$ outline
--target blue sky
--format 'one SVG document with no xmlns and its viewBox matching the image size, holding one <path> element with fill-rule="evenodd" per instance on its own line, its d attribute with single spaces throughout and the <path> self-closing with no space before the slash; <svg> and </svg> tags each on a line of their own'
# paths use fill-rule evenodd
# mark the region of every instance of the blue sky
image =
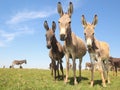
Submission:
<svg viewBox="0 0 120 90">
<path fill-rule="evenodd" d="M 120 32 L 119 28 L 120 24 L 120 17 L 119 19 L 120 13 L 120 9 L 119 11 L 120 5 L 119 6 L 120 2 L 119 0 L 0 0 L 0 68 L 4 65 L 8 68 L 12 61 L 16 59 L 19 60 L 23 59 L 27 59 L 27 65 L 23 65 L 23 67 L 28 68 L 48 68 L 49 62 L 50 64 L 50 59 L 48 55 L 49 51 L 46 47 L 46 43 L 45 34 L 46 32 L 43 26 L 44 21 L 47 20 L 50 27 L 53 20 L 56 22 L 57 26 L 55 34 L 56 34 L 57 40 L 61 42 L 62 44 L 64 43 L 60 41 L 59 36 L 59 32 L 58 23 L 59 15 L 57 12 L 57 5 L 58 1 L 61 1 L 63 8 L 65 12 L 67 11 L 69 2 L 72 1 L 74 7 L 74 11 L 72 15 L 72 22 L 71 24 L 72 30 L 76 35 L 80 37 L 84 40 L 83 29 L 81 22 L 81 18 L 82 14 L 84 14 L 87 21 L 92 22 L 94 15 L 97 14 L 98 16 L 98 24 L 96 25 L 95 32 L 95 37 L 99 40 L 108 42 L 108 43 L 110 47 L 110 55 L 114 57 L 120 57 L 120 52 L 119 54 L 120 48 L 119 49 L 120 43 Z M 83 68 L 84 68 L 86 62 L 90 61 L 88 53 L 84 56 L 82 64 Z M 65 58 L 63 58 L 63 63 L 65 69 Z"/>
</svg>

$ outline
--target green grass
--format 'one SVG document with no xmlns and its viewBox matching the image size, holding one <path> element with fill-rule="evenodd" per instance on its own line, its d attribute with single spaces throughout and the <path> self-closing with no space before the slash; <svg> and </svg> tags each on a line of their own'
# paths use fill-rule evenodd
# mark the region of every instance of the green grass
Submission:
<svg viewBox="0 0 120 90">
<path fill-rule="evenodd" d="M 33 69 L 0 69 L 0 90 L 120 90 L 120 72 L 118 72 L 118 76 L 113 76 L 113 74 L 114 73 L 110 72 L 111 84 L 107 84 L 107 87 L 105 88 L 102 87 L 101 82 L 102 82 L 101 79 L 100 74 L 97 70 L 95 73 L 95 83 L 94 87 L 90 87 L 90 71 L 86 70 L 83 70 L 82 73 L 82 79 L 83 80 L 79 81 L 78 85 L 73 85 L 73 76 L 72 78 L 73 74 L 71 69 L 69 75 L 69 82 L 66 84 L 65 85 L 63 80 L 60 80 L 54 81 L 53 77 L 50 74 L 50 70 Z M 78 76 L 78 72 L 77 70 L 77 74 Z"/>
</svg>

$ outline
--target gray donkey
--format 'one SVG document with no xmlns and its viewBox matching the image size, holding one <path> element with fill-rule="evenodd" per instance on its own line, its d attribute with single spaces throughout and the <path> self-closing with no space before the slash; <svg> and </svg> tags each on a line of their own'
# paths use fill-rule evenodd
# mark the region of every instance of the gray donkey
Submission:
<svg viewBox="0 0 120 90">
<path fill-rule="evenodd" d="M 86 43 L 90 57 L 91 63 L 91 70 L 92 68 L 91 73 L 91 85 L 92 87 L 94 83 L 93 79 L 94 81 L 94 65 L 96 60 L 98 63 L 99 68 L 98 68 L 100 72 L 102 80 L 103 86 L 104 87 L 106 87 L 105 79 L 108 79 L 108 83 L 110 83 L 110 81 L 108 75 L 108 67 L 109 51 L 109 45 L 105 42 L 100 41 L 95 38 L 94 35 L 95 31 L 94 33 L 94 29 L 97 23 L 98 19 L 97 15 L 94 16 L 94 19 L 92 23 L 90 23 L 86 22 L 84 15 L 82 15 L 82 23 L 84 28 L 84 32 L 85 38 Z"/>
<path fill-rule="evenodd" d="M 68 81 L 69 67 L 69 59 L 72 58 L 73 64 L 73 68 L 74 80 L 74 84 L 77 84 L 76 75 L 76 59 L 79 59 L 79 76 L 81 79 L 81 65 L 83 56 L 86 54 L 86 47 L 84 41 L 73 33 L 71 27 L 71 16 L 73 12 L 73 5 L 71 1 L 69 4 L 68 12 L 66 13 L 63 12 L 62 6 L 60 2 L 58 2 L 58 7 L 57 5 L 58 12 L 60 16 L 60 19 L 58 20 L 59 24 L 60 32 L 60 38 L 63 42 L 64 40 L 64 44 L 63 48 L 65 53 L 66 61 L 66 74 L 65 83 L 69 82 Z"/>
</svg>

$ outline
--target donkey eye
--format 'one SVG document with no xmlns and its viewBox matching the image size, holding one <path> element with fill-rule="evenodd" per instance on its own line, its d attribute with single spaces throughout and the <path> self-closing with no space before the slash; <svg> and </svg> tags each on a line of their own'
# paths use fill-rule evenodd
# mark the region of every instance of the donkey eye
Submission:
<svg viewBox="0 0 120 90">
<path fill-rule="evenodd" d="M 94 34 L 95 33 L 91 34 L 94 35 Z"/>
<path fill-rule="evenodd" d="M 60 21 L 57 22 L 60 23 Z"/>
<path fill-rule="evenodd" d="M 71 21 L 68 23 L 71 24 Z"/>
</svg>

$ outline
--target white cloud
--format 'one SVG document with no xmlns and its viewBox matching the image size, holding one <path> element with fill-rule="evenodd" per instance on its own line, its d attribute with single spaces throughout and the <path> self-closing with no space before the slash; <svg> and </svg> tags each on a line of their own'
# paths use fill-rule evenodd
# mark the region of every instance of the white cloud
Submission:
<svg viewBox="0 0 120 90">
<path fill-rule="evenodd" d="M 13 32 L 5 32 L 4 30 L 0 30 L 0 47 L 4 47 L 8 45 L 7 44 L 14 40 L 15 38 L 25 34 L 25 35 L 28 34 L 33 34 L 34 32 L 34 30 L 30 29 L 28 28 L 30 27 L 25 26 L 24 27 L 20 27 L 16 28 L 17 30 Z"/>
<path fill-rule="evenodd" d="M 0 47 L 3 47 L 7 45 L 5 44 L 11 41 L 15 38 L 15 34 L 13 33 L 8 33 L 2 30 L 0 30 Z"/>
<path fill-rule="evenodd" d="M 0 38 L 5 41 L 10 41 L 14 39 L 15 35 L 14 33 L 8 33 L 2 30 L 0 30 Z"/>
<path fill-rule="evenodd" d="M 30 11 L 26 10 L 24 11 L 20 11 L 11 16 L 11 18 L 9 20 L 5 21 L 5 26 L 6 26 L 8 31 L 9 31 L 11 32 L 7 32 L 3 30 L 0 30 L 0 47 L 6 46 L 6 45 L 12 41 L 17 37 L 19 36 L 19 37 L 24 34 L 24 35 L 29 34 L 33 34 L 35 29 L 35 27 L 30 26 L 30 24 L 26 21 L 30 21 L 31 19 L 31 22 L 35 22 L 33 21 L 32 20 L 44 18 L 48 17 L 56 13 L 57 13 L 55 8 L 54 11 L 52 8 L 52 10 L 48 10 L 44 11 L 46 10 L 40 11 Z"/>
<path fill-rule="evenodd" d="M 30 20 L 40 18 L 50 17 L 49 16 L 56 13 L 56 10 L 49 10 L 47 11 L 25 11 L 16 13 L 16 15 L 12 16 L 12 18 L 6 22 L 8 23 L 6 24 L 17 24 L 21 22 Z"/>
</svg>

